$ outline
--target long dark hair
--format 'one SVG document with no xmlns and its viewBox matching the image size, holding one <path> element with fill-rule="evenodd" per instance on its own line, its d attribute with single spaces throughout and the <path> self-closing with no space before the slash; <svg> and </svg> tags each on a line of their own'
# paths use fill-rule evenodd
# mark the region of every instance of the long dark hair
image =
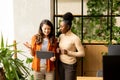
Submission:
<svg viewBox="0 0 120 80">
<path fill-rule="evenodd" d="M 53 44 L 55 36 L 54 31 L 54 27 L 52 23 L 47 19 L 43 19 L 45 20 L 41 20 L 43 21 L 41 22 L 39 27 L 38 34 L 36 34 L 36 44 L 41 44 L 43 41 L 44 35 L 42 30 L 42 26 L 45 24 L 51 27 L 51 31 L 49 35 L 48 36 L 50 40 L 50 43 Z"/>
</svg>

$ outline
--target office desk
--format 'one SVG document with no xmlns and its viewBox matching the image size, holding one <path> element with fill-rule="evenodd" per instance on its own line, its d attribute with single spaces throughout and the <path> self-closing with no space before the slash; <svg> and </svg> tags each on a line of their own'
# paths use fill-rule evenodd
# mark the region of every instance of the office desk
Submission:
<svg viewBox="0 0 120 80">
<path fill-rule="evenodd" d="M 101 77 L 80 77 L 82 76 L 79 77 L 78 75 L 77 80 L 103 80 L 103 78 Z"/>
</svg>

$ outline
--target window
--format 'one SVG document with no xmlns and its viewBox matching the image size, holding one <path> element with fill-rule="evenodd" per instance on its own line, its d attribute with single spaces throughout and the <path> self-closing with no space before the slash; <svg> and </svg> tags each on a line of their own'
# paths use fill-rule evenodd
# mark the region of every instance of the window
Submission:
<svg viewBox="0 0 120 80">
<path fill-rule="evenodd" d="M 120 31 L 119 33 L 120 28 L 120 24 L 118 23 L 120 20 L 120 1 L 116 0 L 107 0 L 101 1 L 103 0 L 98 0 L 97 2 L 94 0 L 54 0 L 54 7 L 53 9 L 54 13 L 53 18 L 54 16 L 54 21 L 56 36 L 58 31 L 59 25 L 59 23 L 63 14 L 67 12 L 72 12 L 75 18 L 74 18 L 72 27 L 72 31 L 80 37 L 82 43 L 85 44 L 95 44 L 99 45 L 115 43 L 118 44 L 120 43 Z"/>
</svg>

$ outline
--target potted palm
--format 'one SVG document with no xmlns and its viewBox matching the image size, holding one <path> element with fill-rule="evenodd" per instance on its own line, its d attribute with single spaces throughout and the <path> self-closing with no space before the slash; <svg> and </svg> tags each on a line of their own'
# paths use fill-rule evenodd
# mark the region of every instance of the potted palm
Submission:
<svg viewBox="0 0 120 80">
<path fill-rule="evenodd" d="M 0 74 L 1 72 L 4 77 L 5 74 L 5 80 L 25 80 L 29 74 L 29 70 L 27 69 L 30 69 L 26 67 L 23 63 L 23 61 L 17 58 L 13 58 L 13 55 L 17 54 L 15 53 L 19 53 L 23 52 L 19 50 L 15 50 L 13 47 L 17 44 L 13 43 L 12 45 L 8 45 L 6 40 L 6 43 L 3 38 L 3 35 L 1 35 L 0 48 L 0 64 L 1 68 L 0 66 L 2 72 L 1 71 Z"/>
</svg>

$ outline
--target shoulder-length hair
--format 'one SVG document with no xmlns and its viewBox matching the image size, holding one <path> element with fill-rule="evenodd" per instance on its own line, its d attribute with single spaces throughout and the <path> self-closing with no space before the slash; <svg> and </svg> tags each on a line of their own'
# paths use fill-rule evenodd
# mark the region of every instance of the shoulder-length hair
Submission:
<svg viewBox="0 0 120 80">
<path fill-rule="evenodd" d="M 51 31 L 49 35 L 48 36 L 49 39 L 51 44 L 53 44 L 55 37 L 54 31 L 54 27 L 52 23 L 47 19 L 43 19 L 45 20 L 41 20 L 43 21 L 41 22 L 39 27 L 38 34 L 36 34 L 36 44 L 41 44 L 43 41 L 44 35 L 42 30 L 42 26 L 45 24 L 51 27 Z"/>
</svg>

